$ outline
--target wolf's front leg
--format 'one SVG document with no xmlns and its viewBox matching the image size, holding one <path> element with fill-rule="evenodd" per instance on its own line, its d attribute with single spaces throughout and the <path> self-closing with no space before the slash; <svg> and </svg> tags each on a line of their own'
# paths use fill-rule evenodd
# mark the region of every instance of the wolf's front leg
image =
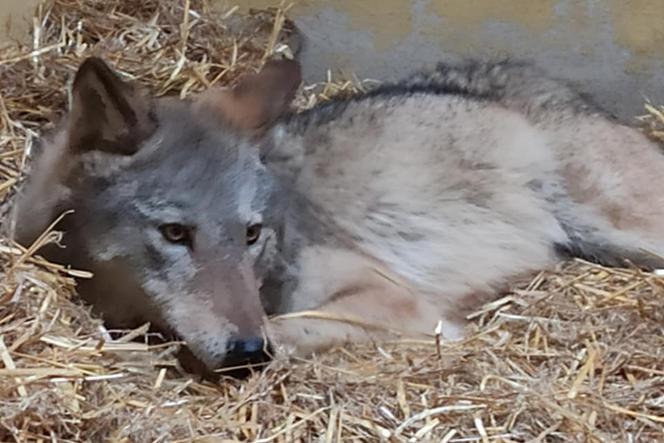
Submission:
<svg viewBox="0 0 664 443">
<path fill-rule="evenodd" d="M 429 297 L 398 285 L 373 283 L 369 285 L 349 285 L 329 298 L 328 302 L 314 310 L 297 312 L 279 316 L 269 319 L 266 324 L 266 335 L 277 357 L 295 356 L 306 357 L 333 347 L 353 343 L 377 342 L 402 338 L 432 338 L 439 321 L 443 322 L 442 336 L 448 339 L 460 338 L 463 324 L 444 318 L 440 306 L 434 306 Z"/>
</svg>

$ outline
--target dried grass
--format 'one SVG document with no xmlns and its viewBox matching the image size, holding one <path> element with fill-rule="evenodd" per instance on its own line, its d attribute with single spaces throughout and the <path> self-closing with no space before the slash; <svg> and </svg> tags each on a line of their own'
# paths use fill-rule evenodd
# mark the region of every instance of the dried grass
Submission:
<svg viewBox="0 0 664 443">
<path fill-rule="evenodd" d="M 3 238 L 0 242 L 2 269 L 0 305 L 0 440 L 5 441 L 271 441 L 352 441 L 533 442 L 553 441 L 640 442 L 664 441 L 664 280 L 659 276 L 626 269 L 607 269 L 578 261 L 563 263 L 557 271 L 543 274 L 474 314 L 471 336 L 462 343 L 410 342 L 340 349 L 314 360 L 288 364 L 279 361 L 245 381 L 225 379 L 216 385 L 199 383 L 179 372 L 173 353 L 176 345 L 149 346 L 133 340 L 146 332 L 139 329 L 115 341 L 73 298 L 73 272 L 39 259 Z M 66 108 L 65 84 L 84 55 L 100 54 L 158 93 L 186 94 L 214 83 L 230 83 L 243 71 L 257 67 L 274 46 L 273 24 L 282 22 L 275 11 L 251 17 L 220 17 L 198 2 L 55 0 L 37 12 L 35 47 L 5 49 L 0 53 L 1 187 L 5 209 L 24 167 L 24 158 L 42 125 Z M 334 93 L 354 93 L 361 84 L 328 82 L 305 89 L 298 104 L 306 108 Z M 41 242 L 57 240 L 57 234 L 49 234 Z"/>
<path fill-rule="evenodd" d="M 664 143 L 664 106 L 655 106 L 650 103 L 645 103 L 645 109 L 646 113 L 638 118 L 643 125 L 645 131 L 653 140 Z"/>
</svg>

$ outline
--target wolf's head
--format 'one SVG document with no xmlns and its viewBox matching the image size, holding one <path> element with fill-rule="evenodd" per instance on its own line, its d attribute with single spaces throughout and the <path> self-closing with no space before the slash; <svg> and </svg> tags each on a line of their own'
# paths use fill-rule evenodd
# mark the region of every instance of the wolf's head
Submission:
<svg viewBox="0 0 664 443">
<path fill-rule="evenodd" d="M 92 280 L 80 282 L 80 292 L 113 327 L 130 327 L 146 321 L 183 338 L 197 357 L 210 368 L 226 364 L 231 356 L 262 352 L 261 327 L 264 313 L 259 295 L 262 276 L 276 258 L 280 221 L 279 188 L 260 160 L 258 142 L 274 120 L 287 109 L 300 82 L 299 64 L 288 60 L 268 62 L 260 73 L 244 77 L 234 90 L 211 90 L 191 101 L 152 98 L 135 85 L 122 80 L 101 59 L 90 58 L 80 66 L 72 87 L 72 106 L 61 131 L 44 148 L 18 206 L 17 240 L 27 245 L 63 210 L 74 210 L 59 227 L 64 233 L 64 249 L 57 248 L 48 256 L 94 272 Z"/>
</svg>

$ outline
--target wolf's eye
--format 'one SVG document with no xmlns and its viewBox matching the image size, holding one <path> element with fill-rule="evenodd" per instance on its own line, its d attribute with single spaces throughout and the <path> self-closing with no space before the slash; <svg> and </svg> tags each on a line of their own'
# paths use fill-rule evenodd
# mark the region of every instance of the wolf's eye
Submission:
<svg viewBox="0 0 664 443">
<path fill-rule="evenodd" d="M 258 239 L 259 239 L 261 234 L 262 226 L 261 224 L 254 224 L 247 227 L 246 236 L 247 245 L 251 246 L 251 245 L 255 244 Z"/>
<path fill-rule="evenodd" d="M 192 240 L 191 231 L 189 227 L 179 224 L 175 223 L 171 223 L 169 224 L 165 224 L 160 226 L 160 230 L 164 238 L 171 243 L 185 245 L 190 245 Z"/>
</svg>

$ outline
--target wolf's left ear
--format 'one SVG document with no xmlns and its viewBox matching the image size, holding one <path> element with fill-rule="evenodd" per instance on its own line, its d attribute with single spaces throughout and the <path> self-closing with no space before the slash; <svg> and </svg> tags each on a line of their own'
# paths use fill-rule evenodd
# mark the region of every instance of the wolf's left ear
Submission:
<svg viewBox="0 0 664 443">
<path fill-rule="evenodd" d="M 268 129 L 277 118 L 288 110 L 302 79 L 300 66 L 297 61 L 283 59 L 267 61 L 259 73 L 244 75 L 233 89 L 225 90 L 218 88 L 211 88 L 200 95 L 196 100 L 195 105 L 200 111 L 214 113 L 225 123 L 242 131 L 254 135 L 259 134 Z"/>
</svg>

